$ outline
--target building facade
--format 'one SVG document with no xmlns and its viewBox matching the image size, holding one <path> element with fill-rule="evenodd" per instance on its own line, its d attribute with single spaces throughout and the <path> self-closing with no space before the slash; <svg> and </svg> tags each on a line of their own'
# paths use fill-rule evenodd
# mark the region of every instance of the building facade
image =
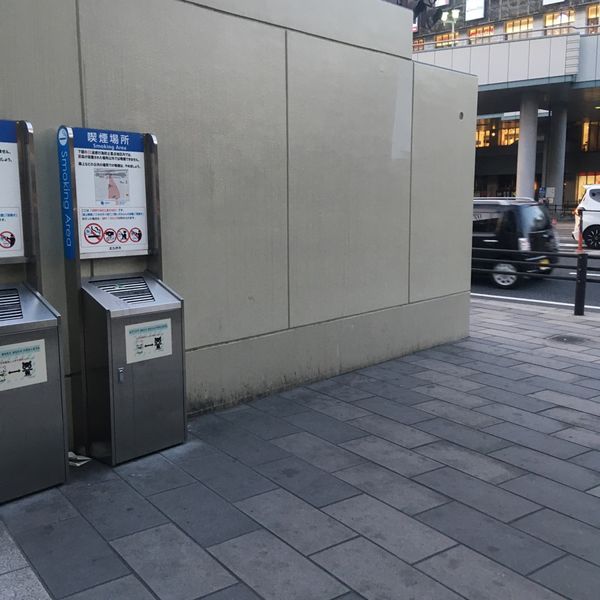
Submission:
<svg viewBox="0 0 600 600">
<path fill-rule="evenodd" d="M 477 75 L 479 79 L 478 118 L 475 138 L 476 152 L 476 172 L 474 190 L 476 196 L 531 196 L 544 199 L 559 212 L 569 212 L 581 197 L 585 183 L 600 183 L 600 3 L 577 0 L 564 1 L 548 0 L 437 0 L 435 6 L 419 16 L 413 24 L 413 51 L 415 60 Z M 436 9 L 447 14 L 435 22 L 431 18 Z"/>
</svg>

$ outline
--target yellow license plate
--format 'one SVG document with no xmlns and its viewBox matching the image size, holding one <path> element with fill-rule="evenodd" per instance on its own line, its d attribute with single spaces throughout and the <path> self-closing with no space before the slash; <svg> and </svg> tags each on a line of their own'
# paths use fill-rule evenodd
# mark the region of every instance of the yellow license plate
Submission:
<svg viewBox="0 0 600 600">
<path fill-rule="evenodd" d="M 543 258 L 545 259 L 541 259 L 539 262 L 540 267 L 546 267 L 550 266 L 550 261 L 548 258 Z"/>
</svg>

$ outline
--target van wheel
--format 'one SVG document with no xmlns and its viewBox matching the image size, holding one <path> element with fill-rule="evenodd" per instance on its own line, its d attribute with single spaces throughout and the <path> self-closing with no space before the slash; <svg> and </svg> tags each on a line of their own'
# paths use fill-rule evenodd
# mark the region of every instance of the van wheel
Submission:
<svg viewBox="0 0 600 600">
<path fill-rule="evenodd" d="M 594 250 L 600 249 L 600 226 L 594 225 L 587 228 L 583 233 L 583 239 L 587 247 Z"/>
<path fill-rule="evenodd" d="M 517 268 L 513 265 L 509 263 L 499 263 L 494 266 L 494 272 L 492 276 L 493 283 L 498 287 L 506 289 L 513 288 L 517 283 L 518 279 L 517 272 Z"/>
</svg>

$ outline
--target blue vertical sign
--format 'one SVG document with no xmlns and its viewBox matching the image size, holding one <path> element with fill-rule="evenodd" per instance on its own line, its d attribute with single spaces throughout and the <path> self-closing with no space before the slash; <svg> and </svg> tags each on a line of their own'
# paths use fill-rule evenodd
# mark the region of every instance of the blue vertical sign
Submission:
<svg viewBox="0 0 600 600">
<path fill-rule="evenodd" d="M 75 259 L 75 241 L 74 228 L 76 225 L 74 220 L 73 203 L 73 196 L 71 176 L 71 166 L 69 140 L 69 132 L 66 126 L 61 126 L 57 133 L 58 161 L 59 165 L 60 195 L 63 225 L 63 237 L 65 258 L 71 260 Z"/>
</svg>

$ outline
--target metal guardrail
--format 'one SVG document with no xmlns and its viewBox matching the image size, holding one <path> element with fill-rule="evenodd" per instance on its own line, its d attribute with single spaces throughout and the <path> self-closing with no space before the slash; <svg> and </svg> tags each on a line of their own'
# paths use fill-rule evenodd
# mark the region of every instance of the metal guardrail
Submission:
<svg viewBox="0 0 600 600">
<path fill-rule="evenodd" d="M 587 283 L 600 283 L 600 279 L 592 279 L 588 277 L 588 273 L 600 273 L 600 266 L 590 266 L 590 261 L 596 261 L 600 264 L 600 255 L 591 255 L 583 250 L 583 213 L 587 212 L 600 213 L 600 210 L 594 210 L 576 209 L 579 216 L 579 235 L 577 252 L 568 252 L 525 251 L 496 248 L 474 248 L 473 252 L 482 253 L 509 255 L 517 255 L 521 257 L 529 256 L 533 259 L 554 258 L 563 258 L 575 260 L 575 265 L 567 265 L 557 262 L 548 266 L 548 270 L 561 269 L 575 270 L 575 276 L 555 275 L 551 273 L 521 271 L 514 274 L 520 278 L 533 278 L 575 282 L 574 315 L 583 317 L 585 309 L 585 300 Z M 472 264 L 483 263 L 501 264 L 509 262 L 506 258 L 472 257 Z M 511 265 L 532 267 L 536 263 L 532 260 L 510 260 Z M 499 272 L 493 269 L 472 266 L 472 272 L 494 274 Z"/>
<path fill-rule="evenodd" d="M 525 40 L 544 38 L 561 35 L 595 35 L 600 34 L 600 25 L 591 26 L 577 27 L 570 25 L 557 25 L 544 28 L 512 33 L 503 32 L 487 36 L 471 37 L 459 37 L 443 41 L 428 40 L 421 44 L 414 44 L 415 41 L 423 38 L 415 37 L 413 41 L 413 52 L 418 53 L 428 51 L 436 51 L 462 47 L 468 47 L 498 43 Z M 446 31 L 437 33 L 450 33 Z"/>
</svg>

